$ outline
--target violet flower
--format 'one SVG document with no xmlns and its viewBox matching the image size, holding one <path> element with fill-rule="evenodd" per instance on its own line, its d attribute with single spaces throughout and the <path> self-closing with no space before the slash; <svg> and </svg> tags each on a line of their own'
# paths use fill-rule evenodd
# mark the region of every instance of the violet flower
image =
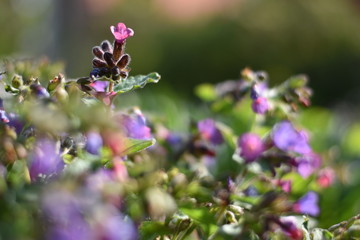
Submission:
<svg viewBox="0 0 360 240">
<path fill-rule="evenodd" d="M 200 134 L 205 140 L 207 140 L 213 144 L 216 145 L 223 143 L 224 140 L 222 135 L 218 128 L 217 128 L 214 120 L 210 119 L 205 119 L 203 120 L 198 122 L 197 126 Z"/>
<path fill-rule="evenodd" d="M 106 92 L 106 88 L 108 87 L 109 83 L 108 81 L 95 81 L 89 84 L 96 92 Z"/>
<path fill-rule="evenodd" d="M 151 137 L 151 132 L 150 128 L 146 126 L 146 120 L 142 113 L 138 110 L 134 113 L 130 115 L 126 115 L 124 114 L 120 115 L 120 120 L 121 126 L 127 136 L 131 138 L 140 139 L 150 139 Z"/>
<path fill-rule="evenodd" d="M 81 201 L 73 195 L 66 191 L 57 189 L 59 190 L 51 190 L 45 194 L 42 202 L 42 206 L 46 219 L 48 219 L 50 224 L 46 234 L 46 239 L 53 240 L 83 240 L 92 239 L 93 234 L 89 225 L 85 220 L 82 214 Z"/>
<path fill-rule="evenodd" d="M 244 133 L 238 140 L 238 146 L 240 150 L 240 156 L 244 159 L 246 163 L 249 163 L 254 161 L 262 154 L 265 149 L 264 145 L 261 139 L 258 135 L 251 133 Z"/>
<path fill-rule="evenodd" d="M 93 131 L 86 133 L 86 139 L 87 139 L 85 147 L 86 151 L 92 154 L 97 155 L 99 154 L 99 151 L 103 145 L 103 141 L 102 138 L 99 133 Z"/>
<path fill-rule="evenodd" d="M 306 178 L 310 176 L 313 172 L 321 166 L 321 158 L 318 154 L 311 152 L 310 153 L 302 155 L 302 156 L 295 159 L 297 163 L 297 170 L 300 175 L 304 178 Z"/>
<path fill-rule="evenodd" d="M 134 240 L 138 239 L 138 235 L 136 227 L 130 219 L 125 217 L 120 214 L 114 214 L 111 216 L 106 216 L 106 218 L 102 220 L 100 225 L 98 229 L 99 229 L 97 239 L 116 240 L 120 239 L 123 240 Z"/>
<path fill-rule="evenodd" d="M 260 114 L 265 114 L 269 109 L 269 104 L 266 98 L 262 97 L 258 97 L 257 99 L 253 100 L 252 107 L 252 109 L 255 113 Z"/>
<path fill-rule="evenodd" d="M 126 40 L 128 38 L 133 36 L 134 35 L 134 31 L 130 28 L 127 28 L 125 24 L 123 23 L 118 23 L 116 27 L 115 26 L 111 26 L 110 29 L 115 38 L 117 42 L 122 42 Z"/>
<path fill-rule="evenodd" d="M 306 154 L 311 152 L 311 149 L 308 143 L 308 139 L 306 135 L 303 133 L 299 131 L 297 131 L 289 121 L 284 121 L 275 125 L 272 136 L 275 146 L 281 150 L 287 152 L 293 152 L 301 154 Z"/>
<path fill-rule="evenodd" d="M 64 163 L 57 150 L 55 141 L 44 138 L 38 140 L 35 144 L 33 151 L 30 157 L 30 164 L 29 168 L 30 176 L 31 180 L 35 182 L 38 177 L 45 177 L 54 175 L 59 173 L 64 167 Z"/>
<path fill-rule="evenodd" d="M 320 210 L 318 204 L 319 197 L 318 196 L 316 192 L 310 191 L 297 201 L 293 206 L 293 210 L 298 213 L 311 215 L 312 216 L 318 216 L 320 212 Z"/>
</svg>

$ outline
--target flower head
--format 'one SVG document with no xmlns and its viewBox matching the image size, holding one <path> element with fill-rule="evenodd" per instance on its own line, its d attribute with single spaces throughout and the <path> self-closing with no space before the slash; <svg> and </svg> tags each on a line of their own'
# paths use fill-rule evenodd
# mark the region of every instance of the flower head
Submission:
<svg viewBox="0 0 360 240">
<path fill-rule="evenodd" d="M 320 212 L 320 210 L 318 204 L 318 200 L 319 200 L 318 196 L 315 192 L 311 191 L 310 191 L 297 201 L 293 206 L 294 211 L 303 214 L 307 214 L 313 216 L 318 216 Z"/>
<path fill-rule="evenodd" d="M 110 27 L 111 31 L 115 38 L 117 42 L 122 42 L 126 40 L 128 38 L 133 36 L 134 35 L 134 31 L 130 28 L 127 28 L 125 24 L 123 23 L 118 23 L 116 27 L 114 26 L 112 26 Z"/>
<path fill-rule="evenodd" d="M 280 149 L 281 150 L 288 152 L 295 152 L 301 154 L 306 154 L 311 152 L 311 149 L 308 143 L 308 139 L 306 135 L 303 132 L 297 131 L 289 121 L 285 121 L 278 123 L 275 127 L 273 131 L 273 141 L 276 147 Z"/>
<path fill-rule="evenodd" d="M 221 144 L 223 141 L 223 137 L 221 133 L 218 128 L 217 128 L 215 123 L 214 120 L 210 119 L 204 119 L 206 120 L 199 121 L 197 125 L 199 131 L 202 137 L 206 140 L 207 140 L 216 145 Z"/>
<path fill-rule="evenodd" d="M 91 131 L 86 134 L 87 141 L 86 142 L 85 148 L 87 152 L 92 153 L 90 154 L 98 155 L 99 153 L 100 148 L 103 146 L 103 142 L 102 138 L 99 133 L 95 132 L 96 131 Z"/>
<path fill-rule="evenodd" d="M 245 159 L 246 162 L 249 163 L 254 161 L 262 154 L 265 149 L 264 145 L 261 139 L 258 135 L 251 133 L 244 133 L 238 140 L 238 146 L 240 149 L 240 156 Z"/>
<path fill-rule="evenodd" d="M 269 104 L 267 99 L 263 97 L 259 97 L 254 100 L 253 99 L 252 107 L 253 111 L 258 114 L 265 114 L 269 109 Z"/>
<path fill-rule="evenodd" d="M 36 143 L 32 154 L 30 158 L 30 165 L 29 169 L 31 181 L 35 181 L 39 176 L 43 177 L 46 176 L 50 176 L 58 173 L 64 168 L 64 163 L 59 154 L 56 147 L 56 143 L 48 139 L 39 139 Z"/>
<path fill-rule="evenodd" d="M 301 157 L 296 158 L 297 166 L 297 170 L 300 175 L 304 178 L 306 178 L 310 176 L 313 172 L 321 166 L 321 158 L 318 154 L 311 152 L 310 153 L 302 155 Z"/>
<path fill-rule="evenodd" d="M 150 139 L 151 137 L 151 130 L 146 124 L 146 120 L 140 110 L 137 111 L 133 113 L 135 114 L 127 115 L 124 114 L 120 115 L 120 123 L 126 135 L 131 138 L 140 139 Z"/>
</svg>

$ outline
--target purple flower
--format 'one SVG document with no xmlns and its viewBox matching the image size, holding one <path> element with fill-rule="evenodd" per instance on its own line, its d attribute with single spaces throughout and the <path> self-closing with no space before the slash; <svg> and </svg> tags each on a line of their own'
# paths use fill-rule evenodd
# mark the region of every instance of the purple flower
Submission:
<svg viewBox="0 0 360 240">
<path fill-rule="evenodd" d="M 306 178 L 310 176 L 313 172 L 321 166 L 321 158 L 319 155 L 312 152 L 310 152 L 310 153 L 302 155 L 301 157 L 296 158 L 297 166 L 297 170 L 300 175 L 304 178 Z"/>
<path fill-rule="evenodd" d="M 9 113 L 8 115 L 9 119 L 9 121 L 8 125 L 13 128 L 14 128 L 17 134 L 20 134 L 22 131 L 24 127 L 24 123 L 20 118 L 19 116 L 13 113 Z"/>
<path fill-rule="evenodd" d="M 105 92 L 107 87 L 108 87 L 109 83 L 108 81 L 95 81 L 89 84 L 96 92 Z"/>
<path fill-rule="evenodd" d="M 116 27 L 115 26 L 111 26 L 110 29 L 115 38 L 117 42 L 122 42 L 126 40 L 128 38 L 133 36 L 134 35 L 134 31 L 130 28 L 127 28 L 125 24 L 123 23 L 118 23 Z"/>
<path fill-rule="evenodd" d="M 99 236 L 95 239 L 118 240 L 118 239 L 125 240 L 134 240 L 138 239 L 138 235 L 137 230 L 135 226 L 132 221 L 128 218 L 126 218 L 120 214 L 112 214 L 112 216 L 105 216 L 106 218 L 101 221 L 101 224 L 99 228 L 98 234 Z"/>
<path fill-rule="evenodd" d="M 251 133 L 244 133 L 238 140 L 238 146 L 240 150 L 240 156 L 245 159 L 245 162 L 248 163 L 255 161 L 263 152 L 265 149 L 264 145 L 261 139 L 258 135 Z"/>
<path fill-rule="evenodd" d="M 262 97 L 259 97 L 254 100 L 253 99 L 252 107 L 253 111 L 258 114 L 265 114 L 269 109 L 269 104 L 266 98 Z"/>
<path fill-rule="evenodd" d="M 275 145 L 275 146 L 281 150 L 288 152 L 295 152 L 301 154 L 306 154 L 311 152 L 311 149 L 308 143 L 308 139 L 306 135 L 303 132 L 297 131 L 289 121 L 285 121 L 278 123 L 274 128 L 272 137 Z"/>
<path fill-rule="evenodd" d="M 91 239 L 92 235 L 91 229 L 89 225 L 85 220 L 82 214 L 81 201 L 73 195 L 66 191 L 57 189 L 58 190 L 51 190 L 45 194 L 42 202 L 42 206 L 46 219 L 48 219 L 51 224 L 47 231 L 46 235 L 46 239 L 53 240 L 84 240 Z"/>
<path fill-rule="evenodd" d="M 85 147 L 86 151 L 92 154 L 97 155 L 99 154 L 99 151 L 103 145 L 103 141 L 102 138 L 99 133 L 93 131 L 86 133 L 86 139 L 87 139 Z"/>
<path fill-rule="evenodd" d="M 53 175 L 58 173 L 64 168 L 64 163 L 57 150 L 55 142 L 45 138 L 37 140 L 35 144 L 33 151 L 30 157 L 30 165 L 29 169 L 30 175 L 31 180 L 35 182 L 38 177 L 45 177 Z"/>
<path fill-rule="evenodd" d="M 222 135 L 218 128 L 217 128 L 215 123 L 214 120 L 210 119 L 204 119 L 206 120 L 199 121 L 197 125 L 198 129 L 199 132 L 204 139 L 209 141 L 213 144 L 217 145 L 223 143 L 224 140 Z"/>
<path fill-rule="evenodd" d="M 131 115 L 126 115 L 124 114 L 120 115 L 120 122 L 123 129 L 126 135 L 131 138 L 140 139 L 150 139 L 151 137 L 151 132 L 150 128 L 146 126 L 146 120 L 145 118 L 140 111 L 141 110 L 137 110 Z"/>
<path fill-rule="evenodd" d="M 320 210 L 318 204 L 318 200 L 319 200 L 318 196 L 315 192 L 311 191 L 310 191 L 301 198 L 295 203 L 294 202 L 293 208 L 295 212 L 303 214 L 307 214 L 313 216 L 318 216 L 320 212 Z"/>
<path fill-rule="evenodd" d="M 39 84 L 32 84 L 31 86 L 30 84 L 30 89 L 31 89 L 33 94 L 37 97 L 42 98 L 46 98 L 50 97 L 50 96 L 47 90 Z"/>
</svg>

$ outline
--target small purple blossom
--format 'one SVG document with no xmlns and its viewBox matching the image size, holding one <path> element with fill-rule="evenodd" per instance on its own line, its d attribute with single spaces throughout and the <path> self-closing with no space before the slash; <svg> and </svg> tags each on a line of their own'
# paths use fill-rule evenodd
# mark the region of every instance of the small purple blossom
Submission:
<svg viewBox="0 0 360 240">
<path fill-rule="evenodd" d="M 263 97 L 258 97 L 257 99 L 253 100 L 252 106 L 252 110 L 256 113 L 259 114 L 265 114 L 269 109 L 269 104 L 267 99 Z"/>
<path fill-rule="evenodd" d="M 102 138 L 100 134 L 94 131 L 93 131 L 86 133 L 86 139 L 87 139 L 85 147 L 86 151 L 92 154 L 97 155 L 99 154 L 99 151 L 103 145 L 103 141 Z"/>
<path fill-rule="evenodd" d="M 146 126 L 146 120 L 145 118 L 140 111 L 140 109 L 133 114 L 129 115 L 125 115 L 125 114 L 120 115 L 120 120 L 121 126 L 127 136 L 131 138 L 140 139 L 150 139 L 151 137 L 151 130 L 150 128 Z"/>
<path fill-rule="evenodd" d="M 263 152 L 265 149 L 264 145 L 261 139 L 258 135 L 251 133 L 244 133 L 238 140 L 238 146 L 240 150 L 240 156 L 245 159 L 245 162 L 248 163 L 255 161 Z"/>
<path fill-rule="evenodd" d="M 294 211 L 298 213 L 311 215 L 312 216 L 318 216 L 320 212 L 320 210 L 318 204 L 318 202 L 319 198 L 316 192 L 310 191 L 297 201 L 293 206 Z"/>
<path fill-rule="evenodd" d="M 289 121 L 284 121 L 275 125 L 273 132 L 272 138 L 274 143 L 276 147 L 283 151 L 290 152 L 295 152 L 301 154 L 306 154 L 311 152 L 311 149 L 308 143 L 308 138 L 304 132 L 298 131 L 297 131 Z"/>
<path fill-rule="evenodd" d="M 123 240 L 134 240 L 138 239 L 138 235 L 136 227 L 130 219 L 121 215 L 122 214 L 114 214 L 111 216 L 106 216 L 106 218 L 101 221 L 101 225 L 97 234 L 99 235 L 97 239 L 116 240 L 120 239 Z"/>
<path fill-rule="evenodd" d="M 212 144 L 217 145 L 223 143 L 224 140 L 222 135 L 218 128 L 217 129 L 216 124 L 214 120 L 210 119 L 205 119 L 203 120 L 198 122 L 197 126 L 199 132 L 204 139 L 210 141 Z"/>
<path fill-rule="evenodd" d="M 29 169 L 31 181 L 35 181 L 39 177 L 44 177 L 53 175 L 59 173 L 64 167 L 64 163 L 59 154 L 56 147 L 56 143 L 53 141 L 45 138 L 37 140 L 35 144 L 33 152 L 30 157 L 30 164 Z"/>
<path fill-rule="evenodd" d="M 302 155 L 301 157 L 296 158 L 297 166 L 297 170 L 300 175 L 304 178 L 306 178 L 310 176 L 313 172 L 321 166 L 321 158 L 318 154 L 311 152 L 310 153 Z"/>
<path fill-rule="evenodd" d="M 105 92 L 107 87 L 108 87 L 109 83 L 108 81 L 95 81 L 89 84 L 96 92 Z"/>
<path fill-rule="evenodd" d="M 128 38 L 133 36 L 134 35 L 134 31 L 130 28 L 127 28 L 125 24 L 123 23 L 118 23 L 116 27 L 115 26 L 111 26 L 110 29 L 115 38 L 117 42 L 122 42 L 126 40 Z"/>
<path fill-rule="evenodd" d="M 57 189 L 57 191 L 53 190 L 47 192 L 42 201 L 42 206 L 46 219 L 48 219 L 51 224 L 47 231 L 46 235 L 46 239 L 53 240 L 68 240 L 73 239 L 82 240 L 91 239 L 93 234 L 89 225 L 85 220 L 81 212 L 82 212 L 80 199 L 77 198 L 68 192 L 66 191 Z"/>
</svg>

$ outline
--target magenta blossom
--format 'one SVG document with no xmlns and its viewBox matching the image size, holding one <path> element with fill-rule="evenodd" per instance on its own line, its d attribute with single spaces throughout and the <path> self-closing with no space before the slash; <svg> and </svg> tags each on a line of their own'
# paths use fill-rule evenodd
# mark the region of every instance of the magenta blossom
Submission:
<svg viewBox="0 0 360 240">
<path fill-rule="evenodd" d="M 249 163 L 254 161 L 262 154 L 265 149 L 264 145 L 261 139 L 258 135 L 251 133 L 244 133 L 238 140 L 238 146 L 240 149 L 240 156 L 244 159 L 246 163 Z"/>
<path fill-rule="evenodd" d="M 117 42 L 122 42 L 126 40 L 128 38 L 133 36 L 134 35 L 134 31 L 130 28 L 127 28 L 125 24 L 123 23 L 118 23 L 116 27 L 114 26 L 112 26 L 110 27 L 111 31 L 115 38 Z"/>
</svg>

